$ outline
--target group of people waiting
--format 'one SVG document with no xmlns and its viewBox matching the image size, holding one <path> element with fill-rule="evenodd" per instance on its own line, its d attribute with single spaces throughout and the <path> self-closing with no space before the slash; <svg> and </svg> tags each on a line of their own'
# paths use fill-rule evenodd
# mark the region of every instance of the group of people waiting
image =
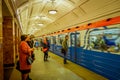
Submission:
<svg viewBox="0 0 120 80">
<path fill-rule="evenodd" d="M 32 80 L 29 76 L 30 71 L 31 73 L 31 65 L 33 64 L 28 64 L 27 61 L 26 61 L 29 56 L 31 56 L 31 57 L 34 62 L 35 58 L 34 50 L 33 46 L 34 48 L 34 42 L 31 36 L 29 35 L 22 35 L 21 37 L 21 41 L 19 47 L 19 67 L 20 67 L 19 71 L 21 72 L 22 76 L 22 80 Z M 50 47 L 49 40 L 48 42 L 47 38 L 44 38 L 42 42 L 42 50 L 44 53 L 44 61 L 47 61 L 48 59 L 48 52 Z M 66 59 L 68 48 L 67 42 L 68 38 L 68 34 L 66 37 L 65 35 L 65 40 L 63 41 L 62 46 L 64 50 L 64 54 L 63 52 L 64 56 L 64 64 L 68 63 L 67 62 L 67 57 Z"/>
<path fill-rule="evenodd" d="M 19 71 L 21 72 L 22 76 L 22 80 L 32 80 L 29 76 L 30 71 L 31 73 L 31 65 L 33 64 L 28 64 L 27 60 L 29 56 L 31 57 L 33 61 L 35 60 L 34 47 L 33 49 L 34 45 L 34 42 L 31 36 L 29 35 L 21 35 L 21 41 L 19 47 L 19 63 L 17 63 L 19 66 Z M 43 42 L 42 43 L 42 50 L 44 53 L 44 61 L 47 61 L 49 48 L 50 46 L 49 47 L 49 43 L 47 39 L 48 38 L 44 38 Z"/>
</svg>

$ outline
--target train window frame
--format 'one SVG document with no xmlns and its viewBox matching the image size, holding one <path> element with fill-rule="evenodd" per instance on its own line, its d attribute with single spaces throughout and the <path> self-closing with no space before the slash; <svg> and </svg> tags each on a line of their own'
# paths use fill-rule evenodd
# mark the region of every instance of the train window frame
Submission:
<svg viewBox="0 0 120 80">
<path fill-rule="evenodd" d="M 64 34 L 60 34 L 59 36 L 58 34 L 58 41 L 59 45 L 63 46 L 62 45 L 62 43 L 64 39 L 65 35 Z"/>
<path fill-rule="evenodd" d="M 100 51 L 101 52 L 107 52 L 115 54 L 120 54 L 120 31 L 119 33 L 120 29 L 120 24 L 113 24 L 115 25 L 111 25 L 105 26 L 109 28 L 105 29 L 97 28 L 96 30 L 94 29 L 90 31 L 89 36 L 89 46 L 90 50 Z M 100 50 L 100 47 L 97 48 L 99 49 L 95 48 L 94 49 L 95 45 L 94 41 L 97 41 L 97 40 L 91 40 L 91 39 L 95 38 L 93 39 L 97 38 L 95 39 L 101 38 L 99 41 L 98 39 L 99 42 L 95 42 L 100 45 L 99 46 L 101 46 L 100 41 L 101 40 L 101 44 L 103 42 L 104 45 L 104 42 L 106 43 L 105 44 L 103 47 L 102 46 Z M 109 44 L 108 46 L 108 42 L 105 41 L 103 40 L 107 39 L 106 40 L 108 39 L 110 43 L 110 39 L 111 40 L 111 44 L 112 44 L 112 40 L 116 38 L 114 37 L 117 37 L 115 41 L 114 42 L 115 45 L 111 45 Z M 92 32 L 96 33 L 97 32 L 97 34 L 93 35 L 92 34 L 94 33 L 90 33 Z M 103 32 L 100 34 L 98 33 Z M 96 32 L 94 32 L 95 30 Z M 94 37 L 91 37 L 92 36 Z M 96 36 L 98 37 L 95 37 Z"/>
<path fill-rule="evenodd" d="M 71 47 L 75 47 L 76 46 L 75 39 L 75 33 L 70 33 L 70 39 L 69 37 L 70 41 L 70 45 Z"/>
<path fill-rule="evenodd" d="M 80 43 L 80 33 L 78 32 L 76 32 L 76 47 L 80 47 L 81 46 Z"/>
</svg>

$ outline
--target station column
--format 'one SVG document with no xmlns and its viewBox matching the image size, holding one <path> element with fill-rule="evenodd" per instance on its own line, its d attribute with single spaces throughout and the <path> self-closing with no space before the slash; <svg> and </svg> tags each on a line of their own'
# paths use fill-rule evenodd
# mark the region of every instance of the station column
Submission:
<svg viewBox="0 0 120 80">
<path fill-rule="evenodd" d="M 10 16 L 4 16 L 3 19 L 3 44 L 4 42 L 3 49 L 3 57 L 4 67 L 13 67 L 14 65 L 14 57 L 15 59 L 14 54 L 14 35 L 13 37 L 14 31 L 13 22 L 13 18 Z"/>
<path fill-rule="evenodd" d="M 2 31 L 3 33 L 2 28 L 2 0 L 0 0 L 0 80 L 3 80 L 3 36 Z"/>
</svg>

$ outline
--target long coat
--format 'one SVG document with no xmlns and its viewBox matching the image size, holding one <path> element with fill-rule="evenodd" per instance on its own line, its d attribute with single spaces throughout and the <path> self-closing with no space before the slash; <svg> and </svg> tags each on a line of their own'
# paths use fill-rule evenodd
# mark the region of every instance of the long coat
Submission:
<svg viewBox="0 0 120 80">
<path fill-rule="evenodd" d="M 20 49 L 19 52 L 19 56 L 20 66 L 20 70 L 26 70 L 31 69 L 31 65 L 28 65 L 26 59 L 30 54 L 31 56 L 31 51 L 29 45 L 28 46 L 27 42 L 23 41 L 21 41 L 19 48 Z"/>
</svg>

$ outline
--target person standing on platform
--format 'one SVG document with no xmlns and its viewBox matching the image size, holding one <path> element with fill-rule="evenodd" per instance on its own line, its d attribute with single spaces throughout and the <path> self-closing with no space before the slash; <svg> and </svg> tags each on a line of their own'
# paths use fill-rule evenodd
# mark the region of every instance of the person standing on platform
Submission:
<svg viewBox="0 0 120 80">
<path fill-rule="evenodd" d="M 64 51 L 63 52 L 64 58 L 64 62 L 63 60 L 64 64 L 67 64 L 67 56 L 68 46 L 67 42 L 69 38 L 68 34 L 67 36 L 66 34 L 64 41 L 62 43 L 62 48 Z"/>
<path fill-rule="evenodd" d="M 34 44 L 33 35 L 30 35 L 30 38 L 27 42 L 30 48 L 33 48 Z M 35 58 L 35 55 L 33 51 L 31 51 L 31 56 L 34 62 Z M 29 74 L 27 80 L 32 80 L 29 76 Z"/>
<path fill-rule="evenodd" d="M 19 47 L 19 61 L 20 67 L 20 71 L 22 75 L 22 80 L 31 80 L 33 79 L 28 79 L 28 76 L 31 70 L 31 64 L 28 64 L 27 61 L 27 57 L 31 56 L 31 52 L 35 51 L 34 50 L 33 48 L 29 48 L 31 47 L 27 44 L 28 43 L 26 42 L 30 40 L 30 36 L 26 35 L 22 35 L 21 37 L 21 41 Z"/>
<path fill-rule="evenodd" d="M 44 61 L 47 61 L 48 59 L 48 53 L 49 49 L 50 45 L 49 47 L 49 43 L 47 39 L 48 38 L 44 38 L 42 45 L 42 50 L 44 53 Z"/>
<path fill-rule="evenodd" d="M 36 41 L 34 43 L 35 46 L 38 51 L 39 43 L 37 39 L 36 38 Z"/>
<path fill-rule="evenodd" d="M 30 40 L 28 41 L 27 42 L 31 49 L 32 47 L 33 49 L 34 44 L 33 35 L 30 35 Z M 31 56 L 34 61 L 35 59 L 35 55 L 32 51 L 31 53 Z"/>
</svg>

